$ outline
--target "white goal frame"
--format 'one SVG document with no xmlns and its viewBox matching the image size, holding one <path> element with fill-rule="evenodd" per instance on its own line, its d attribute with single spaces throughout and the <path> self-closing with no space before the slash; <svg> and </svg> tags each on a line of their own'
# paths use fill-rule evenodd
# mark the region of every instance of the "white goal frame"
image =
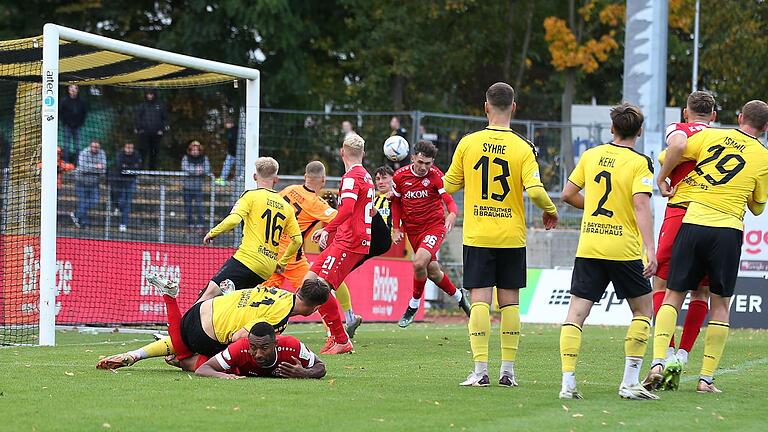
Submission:
<svg viewBox="0 0 768 432">
<path fill-rule="evenodd" d="M 255 188 L 253 177 L 254 165 L 259 153 L 259 114 L 260 72 L 255 69 L 212 61 L 133 44 L 49 23 L 43 26 L 41 122 L 42 133 L 40 223 L 40 253 L 39 346 L 55 346 L 56 285 L 55 278 L 56 274 L 57 166 L 59 82 L 59 41 L 77 42 L 110 51 L 179 66 L 227 75 L 246 80 L 245 144 L 245 189 Z"/>
</svg>

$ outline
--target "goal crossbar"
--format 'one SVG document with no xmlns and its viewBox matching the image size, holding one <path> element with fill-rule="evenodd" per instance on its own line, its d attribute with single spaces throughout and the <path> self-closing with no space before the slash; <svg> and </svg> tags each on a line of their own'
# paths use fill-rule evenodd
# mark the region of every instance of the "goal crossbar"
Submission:
<svg viewBox="0 0 768 432">
<path fill-rule="evenodd" d="M 258 155 L 260 74 L 258 70 L 194 57 L 108 38 L 49 23 L 43 29 L 42 64 L 41 73 L 42 95 L 41 123 L 42 127 L 40 218 L 40 257 L 39 346 L 55 346 L 56 273 L 57 269 L 56 259 L 57 175 L 57 157 L 60 56 L 61 41 L 81 44 L 112 52 L 169 65 L 193 69 L 207 74 L 201 82 L 205 84 L 217 84 L 238 80 L 246 80 L 245 133 L 245 190 L 255 187 L 253 177 L 254 163 Z M 125 85 L 137 87 L 154 87 L 164 83 L 162 74 L 155 79 L 121 82 L 118 74 L 104 85 Z M 169 78 L 166 73 L 167 84 L 179 87 L 186 86 L 183 80 Z M 80 84 L 94 84 L 91 80 L 81 80 Z"/>
</svg>

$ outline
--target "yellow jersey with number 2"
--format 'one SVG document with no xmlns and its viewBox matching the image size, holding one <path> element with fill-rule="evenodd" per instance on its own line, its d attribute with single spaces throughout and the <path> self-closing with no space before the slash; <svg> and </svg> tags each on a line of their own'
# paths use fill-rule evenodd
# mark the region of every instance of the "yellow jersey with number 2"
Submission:
<svg viewBox="0 0 768 432">
<path fill-rule="evenodd" d="M 585 151 L 568 180 L 584 191 L 584 210 L 582 218 L 579 242 L 576 257 L 593 258 L 617 261 L 629 261 L 642 259 L 642 244 L 634 209 L 633 196 L 638 193 L 652 194 L 653 174 L 653 166 L 651 159 L 631 148 L 609 143 Z"/>
</svg>

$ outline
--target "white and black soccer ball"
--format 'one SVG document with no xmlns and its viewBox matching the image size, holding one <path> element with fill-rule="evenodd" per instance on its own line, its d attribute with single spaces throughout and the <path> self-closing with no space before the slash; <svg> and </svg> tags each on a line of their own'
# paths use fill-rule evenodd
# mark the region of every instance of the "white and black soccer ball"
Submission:
<svg viewBox="0 0 768 432">
<path fill-rule="evenodd" d="M 388 159 L 392 161 L 403 161 L 409 153 L 409 144 L 406 139 L 398 135 L 394 135 L 386 139 L 383 145 L 383 152 Z"/>
</svg>

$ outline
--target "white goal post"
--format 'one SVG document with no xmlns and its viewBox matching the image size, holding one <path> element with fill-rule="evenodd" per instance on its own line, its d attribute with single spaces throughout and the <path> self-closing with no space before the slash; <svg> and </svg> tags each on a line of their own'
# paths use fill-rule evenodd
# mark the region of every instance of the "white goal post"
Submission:
<svg viewBox="0 0 768 432">
<path fill-rule="evenodd" d="M 57 265 L 56 261 L 57 173 L 59 58 L 60 41 L 74 42 L 114 52 L 172 65 L 200 70 L 246 80 L 245 145 L 245 189 L 256 187 L 253 178 L 254 164 L 259 152 L 259 112 L 260 72 L 255 69 L 212 61 L 134 44 L 84 32 L 50 23 L 43 27 L 42 72 L 42 114 L 41 118 L 42 132 L 40 219 L 40 257 L 39 346 L 55 346 L 56 280 Z"/>
</svg>

